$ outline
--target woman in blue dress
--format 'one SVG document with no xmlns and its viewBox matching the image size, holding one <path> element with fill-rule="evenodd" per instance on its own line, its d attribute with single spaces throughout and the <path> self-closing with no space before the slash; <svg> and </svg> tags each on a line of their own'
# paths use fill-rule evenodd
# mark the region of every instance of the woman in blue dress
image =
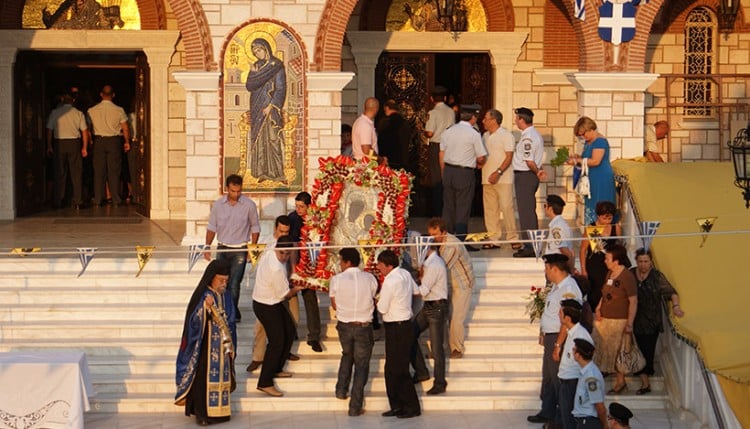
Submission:
<svg viewBox="0 0 750 429">
<path fill-rule="evenodd" d="M 601 201 L 616 201 L 614 174 L 610 162 L 610 150 L 608 140 L 597 131 L 597 126 L 594 120 L 584 116 L 577 121 L 574 127 L 574 134 L 584 139 L 585 144 L 581 155 L 573 155 L 569 160 L 569 164 L 579 164 L 586 163 L 589 169 L 590 195 L 585 198 L 584 224 L 588 225 L 596 220 L 596 204 Z"/>
</svg>

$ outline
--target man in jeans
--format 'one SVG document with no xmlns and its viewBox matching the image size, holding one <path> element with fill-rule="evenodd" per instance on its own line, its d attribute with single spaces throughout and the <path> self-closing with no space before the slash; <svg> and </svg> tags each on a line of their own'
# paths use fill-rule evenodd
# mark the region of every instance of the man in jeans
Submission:
<svg viewBox="0 0 750 429">
<path fill-rule="evenodd" d="M 226 178 L 227 194 L 216 200 L 212 206 L 206 231 L 205 245 L 210 246 L 216 237 L 219 244 L 216 259 L 229 261 L 231 266 L 228 284 L 236 309 L 236 322 L 241 322 L 241 314 L 239 308 L 240 285 L 244 274 L 248 253 L 247 246 L 248 242 L 257 243 L 260 232 L 260 226 L 257 207 L 254 201 L 242 194 L 242 186 L 243 180 L 241 176 L 233 174 Z M 206 260 L 211 261 L 211 252 L 207 251 L 203 254 Z"/>
<path fill-rule="evenodd" d="M 360 257 L 359 252 L 353 248 L 344 248 L 339 251 L 341 273 L 334 276 L 331 280 L 329 293 L 332 307 L 336 312 L 338 333 L 342 349 L 335 394 L 338 399 L 347 400 L 352 370 L 354 364 L 354 379 L 351 390 L 348 416 L 358 416 L 364 414 L 363 403 L 364 390 L 369 374 L 369 364 L 374 342 L 371 318 L 374 308 L 374 299 L 377 292 L 377 282 L 373 275 L 359 269 Z"/>
<path fill-rule="evenodd" d="M 419 289 L 424 301 L 423 307 L 414 319 L 415 329 L 415 336 L 411 359 L 411 363 L 415 370 L 414 381 L 423 381 L 429 379 L 429 374 L 419 343 L 419 335 L 429 327 L 431 349 L 434 360 L 434 380 L 433 387 L 425 393 L 429 395 L 441 394 L 446 391 L 444 335 L 448 309 L 447 269 L 445 263 L 437 253 L 437 245 L 431 245 L 428 250 L 428 254 L 420 273 Z"/>
</svg>

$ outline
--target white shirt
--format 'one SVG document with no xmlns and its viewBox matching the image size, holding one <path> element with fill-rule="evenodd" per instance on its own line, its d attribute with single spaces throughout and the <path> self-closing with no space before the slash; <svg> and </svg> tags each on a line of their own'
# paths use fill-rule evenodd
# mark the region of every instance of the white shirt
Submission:
<svg viewBox="0 0 750 429">
<path fill-rule="evenodd" d="M 514 152 L 515 148 L 515 141 L 511 132 L 501 126 L 493 133 L 486 131 L 483 136 L 483 141 L 488 154 L 486 162 L 482 169 L 482 184 L 489 184 L 489 176 L 499 168 L 505 159 L 506 152 Z M 513 184 L 513 174 L 507 174 L 513 172 L 504 171 L 497 183 L 509 184 Z M 505 168 L 510 169 L 511 165 Z"/>
<path fill-rule="evenodd" d="M 556 215 L 550 222 L 548 227 L 549 229 L 549 239 L 547 242 L 546 250 L 544 254 L 561 254 L 560 248 L 569 248 L 572 254 L 573 250 L 573 246 L 570 240 L 571 238 L 571 230 L 566 220 L 560 215 Z"/>
<path fill-rule="evenodd" d="M 81 137 L 81 131 L 88 129 L 83 113 L 70 104 L 65 104 L 51 111 L 46 127 L 54 132 L 55 139 L 76 139 Z"/>
<path fill-rule="evenodd" d="M 428 113 L 429 117 L 424 130 L 433 133 L 432 137 L 429 140 L 430 142 L 439 143 L 442 133 L 449 127 L 455 123 L 455 113 L 452 108 L 441 101 L 440 101 L 435 104 L 433 109 Z"/>
<path fill-rule="evenodd" d="M 363 152 L 362 146 L 366 145 L 370 145 L 372 149 L 376 154 L 378 150 L 377 143 L 377 136 L 373 120 L 363 114 L 354 121 L 352 128 L 352 150 L 353 158 L 357 160 L 361 160 L 363 156 L 369 155 Z"/>
<path fill-rule="evenodd" d="M 658 141 L 655 128 L 653 125 L 648 125 L 646 128 L 645 143 L 645 147 L 644 152 L 647 151 L 658 153 L 660 152 L 659 149 Z"/>
<path fill-rule="evenodd" d="M 124 110 L 109 100 L 102 100 L 100 103 L 90 108 L 88 111 L 89 116 L 93 125 L 93 134 L 99 136 L 117 136 L 121 134 L 122 130 L 121 123 L 127 123 L 128 118 Z"/>
<path fill-rule="evenodd" d="M 286 268 L 278 259 L 275 251 L 268 251 L 263 253 L 257 265 L 255 283 L 252 295 L 253 300 L 266 305 L 274 305 L 284 301 L 286 295 L 289 291 L 289 286 Z"/>
<path fill-rule="evenodd" d="M 487 152 L 482 141 L 481 136 L 472 126 L 468 121 L 461 121 L 443 132 L 440 139 L 440 151 L 445 153 L 443 160 L 447 164 L 464 167 L 476 168 L 477 162 L 477 158 L 486 156 Z"/>
<path fill-rule="evenodd" d="M 374 308 L 374 298 L 377 292 L 377 282 L 374 276 L 367 272 L 361 270 L 357 267 L 350 267 L 343 272 L 336 275 L 331 278 L 329 291 L 329 296 L 335 299 L 336 307 L 336 317 L 339 322 L 349 323 L 350 322 L 371 322 Z"/>
<path fill-rule="evenodd" d="M 412 295 L 418 292 L 418 288 L 409 272 L 401 268 L 396 267 L 385 277 L 381 289 L 380 298 L 377 304 L 378 311 L 381 313 L 384 322 L 396 322 L 410 320 L 413 315 L 412 310 Z"/>
<path fill-rule="evenodd" d="M 573 355 L 574 339 L 584 339 L 594 345 L 594 341 L 588 331 L 580 323 L 576 323 L 573 327 L 568 330 L 567 336 L 564 345 L 561 345 L 562 348 L 560 358 L 560 363 L 558 373 L 558 378 L 567 380 L 570 379 L 578 379 L 581 372 L 581 367 L 574 359 Z"/>
<path fill-rule="evenodd" d="M 426 259 L 423 265 L 424 272 L 421 283 L 418 287 L 424 301 L 433 301 L 443 299 L 447 299 L 448 295 L 447 280 L 447 269 L 444 261 L 436 252 L 432 252 Z"/>
<path fill-rule="evenodd" d="M 557 284 L 553 284 L 552 288 L 546 298 L 545 308 L 540 321 L 541 331 L 546 334 L 553 333 L 559 333 L 561 324 L 559 317 L 559 312 L 561 305 L 561 301 L 567 299 L 574 299 L 582 304 L 583 300 L 582 294 L 575 280 L 569 275 Z"/>
<path fill-rule="evenodd" d="M 537 168 L 541 168 L 543 160 L 543 154 L 544 142 L 542 137 L 533 125 L 523 130 L 519 141 L 516 146 L 512 163 L 514 171 L 529 171 L 530 169 L 525 161 L 532 161 L 536 164 Z"/>
</svg>

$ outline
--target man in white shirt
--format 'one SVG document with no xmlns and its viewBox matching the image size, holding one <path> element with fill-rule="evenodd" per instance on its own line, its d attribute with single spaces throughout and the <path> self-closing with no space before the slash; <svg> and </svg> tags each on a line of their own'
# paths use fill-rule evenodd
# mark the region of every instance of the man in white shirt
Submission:
<svg viewBox="0 0 750 429">
<path fill-rule="evenodd" d="M 351 389 L 348 416 L 358 416 L 364 414 L 363 403 L 364 391 L 369 375 L 369 365 L 374 342 L 372 324 L 372 315 L 374 308 L 374 299 L 377 293 L 377 281 L 373 275 L 359 269 L 360 255 L 355 248 L 344 248 L 339 251 L 341 272 L 333 277 L 330 282 L 329 294 L 332 308 L 336 311 L 337 329 L 342 350 L 336 386 L 336 398 L 346 400 L 352 374 L 352 366 L 354 366 L 354 377 Z"/>
<path fill-rule="evenodd" d="M 591 336 L 584 326 L 579 323 L 581 318 L 582 310 L 581 304 L 573 299 L 562 300 L 559 315 L 562 329 L 567 329 L 567 336 L 563 345 L 554 349 L 553 359 L 559 362 L 558 376 L 560 385 L 558 399 L 560 422 L 564 429 L 576 429 L 576 423 L 572 413 L 576 388 L 580 371 L 580 367 L 573 356 L 574 339 L 584 339 L 593 344 Z"/>
<path fill-rule="evenodd" d="M 546 217 L 551 219 L 548 226 L 549 232 L 549 237 L 544 254 L 553 254 L 555 253 L 562 254 L 568 257 L 568 262 L 571 272 L 575 264 L 575 256 L 571 239 L 572 233 L 567 222 L 562 216 L 563 209 L 566 203 L 560 196 L 551 194 L 546 197 L 545 212 Z"/>
<path fill-rule="evenodd" d="M 448 304 L 447 271 L 445 263 L 437 252 L 438 244 L 428 247 L 428 255 L 420 271 L 419 291 L 424 301 L 423 307 L 414 319 L 416 334 L 412 353 L 411 362 L 415 370 L 415 382 L 429 380 L 429 373 L 419 343 L 419 335 L 429 326 L 430 346 L 434 360 L 434 380 L 433 387 L 427 391 L 428 396 L 444 393 L 447 386 L 445 365 L 444 334 L 448 311 Z"/>
<path fill-rule="evenodd" d="M 512 162 L 514 173 L 514 183 L 519 219 L 520 228 L 523 233 L 524 238 L 530 239 L 527 230 L 538 230 L 538 219 L 536 213 L 536 192 L 539 186 L 539 182 L 546 179 L 546 174 L 542 168 L 544 144 L 543 138 L 533 125 L 533 110 L 524 107 L 515 109 L 515 124 L 522 132 L 521 136 L 516 148 Z M 514 257 L 535 257 L 533 246 L 529 242 L 524 244 L 523 248 L 514 253 Z"/>
<path fill-rule="evenodd" d="M 652 126 L 646 126 L 645 146 L 644 155 L 649 162 L 664 162 L 664 159 L 661 157 L 658 142 L 664 139 L 668 134 L 670 130 L 669 122 L 663 120 L 657 122 Z"/>
<path fill-rule="evenodd" d="M 355 160 L 359 161 L 365 156 L 370 156 L 371 150 L 376 156 L 378 152 L 377 139 L 377 135 L 375 130 L 374 119 L 378 112 L 380 106 L 377 98 L 371 97 L 365 100 L 364 106 L 364 110 L 361 116 L 354 121 L 352 128 L 352 153 Z"/>
<path fill-rule="evenodd" d="M 456 114 L 452 108 L 445 103 L 445 99 L 447 95 L 448 91 L 445 87 L 438 85 L 433 90 L 430 98 L 434 105 L 433 109 L 429 111 L 428 118 L 423 133 L 428 140 L 428 167 L 429 177 L 428 182 L 430 189 L 430 216 L 442 216 L 442 175 L 439 162 L 440 145 L 440 141 L 442 133 L 456 122 Z"/>
<path fill-rule="evenodd" d="M 385 417 L 396 416 L 400 418 L 411 418 L 421 415 L 421 409 L 419 401 L 409 370 L 410 355 L 414 337 L 414 328 L 411 322 L 412 314 L 412 295 L 419 293 L 417 287 L 409 272 L 399 267 L 399 259 L 392 250 L 384 250 L 377 256 L 377 268 L 384 277 L 378 302 L 377 307 L 383 318 L 385 330 L 385 366 L 384 371 L 387 395 L 389 400 L 390 410 L 383 413 Z"/>
</svg>

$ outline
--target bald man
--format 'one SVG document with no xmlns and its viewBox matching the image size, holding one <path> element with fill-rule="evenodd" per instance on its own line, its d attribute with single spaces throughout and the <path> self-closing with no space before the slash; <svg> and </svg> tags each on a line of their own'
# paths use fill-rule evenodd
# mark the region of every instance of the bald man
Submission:
<svg viewBox="0 0 750 429">
<path fill-rule="evenodd" d="M 377 98 L 371 97 L 365 100 L 363 114 L 353 123 L 352 130 L 352 151 L 354 159 L 359 161 L 365 156 L 369 156 L 371 151 L 376 155 L 378 150 L 377 143 L 377 137 L 374 123 L 374 119 L 380 109 L 380 104 Z"/>
</svg>

